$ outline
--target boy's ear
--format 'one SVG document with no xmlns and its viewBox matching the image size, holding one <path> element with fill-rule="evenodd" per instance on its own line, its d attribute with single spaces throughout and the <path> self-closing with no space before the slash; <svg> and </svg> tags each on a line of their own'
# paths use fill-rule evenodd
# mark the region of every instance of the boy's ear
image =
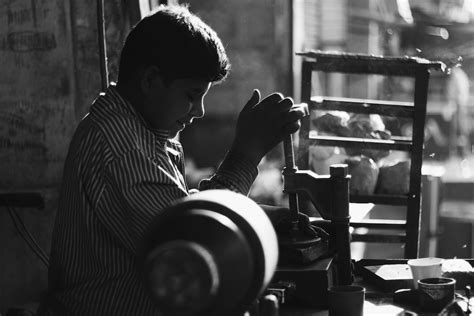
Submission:
<svg viewBox="0 0 474 316">
<path fill-rule="evenodd" d="M 143 68 L 143 69 L 140 81 L 140 86 L 143 93 L 147 94 L 153 91 L 157 92 L 156 91 L 156 89 L 162 87 L 163 85 L 163 81 L 159 70 L 157 66 L 151 65 Z"/>
</svg>

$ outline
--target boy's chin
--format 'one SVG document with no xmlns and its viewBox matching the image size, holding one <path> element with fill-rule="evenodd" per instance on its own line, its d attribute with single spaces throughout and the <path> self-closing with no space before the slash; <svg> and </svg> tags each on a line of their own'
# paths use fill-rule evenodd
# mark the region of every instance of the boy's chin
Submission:
<svg viewBox="0 0 474 316">
<path fill-rule="evenodd" d="M 176 138 L 179 134 L 181 130 L 177 130 L 179 129 L 175 130 L 169 130 L 168 137 L 168 139 L 172 139 Z"/>
</svg>

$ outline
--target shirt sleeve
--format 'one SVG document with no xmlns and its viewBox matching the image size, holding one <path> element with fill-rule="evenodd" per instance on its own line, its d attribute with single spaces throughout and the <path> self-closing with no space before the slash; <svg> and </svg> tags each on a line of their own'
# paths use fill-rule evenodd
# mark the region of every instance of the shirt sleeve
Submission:
<svg viewBox="0 0 474 316">
<path fill-rule="evenodd" d="M 201 180 L 199 187 L 200 190 L 217 189 L 226 189 L 246 195 L 249 193 L 251 186 L 258 174 L 258 170 L 256 166 L 241 154 L 235 152 L 229 151 L 215 174 L 209 179 Z"/>
<path fill-rule="evenodd" d="M 173 202 L 188 195 L 187 191 L 179 179 L 179 175 L 166 156 L 162 157 L 162 161 L 150 158 L 137 149 L 114 161 L 107 167 L 106 174 L 107 191 L 102 204 L 98 211 L 102 223 L 124 244 L 133 252 L 136 252 L 137 246 L 144 235 L 149 226 L 161 212 Z"/>
</svg>

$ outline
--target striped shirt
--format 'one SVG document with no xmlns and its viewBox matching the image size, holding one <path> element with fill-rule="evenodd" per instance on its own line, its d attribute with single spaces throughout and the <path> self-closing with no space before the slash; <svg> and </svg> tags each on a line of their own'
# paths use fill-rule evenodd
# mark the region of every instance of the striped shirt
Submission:
<svg viewBox="0 0 474 316">
<path fill-rule="evenodd" d="M 38 311 L 38 315 L 155 315 L 159 314 L 146 294 L 137 272 L 136 252 L 137 246 L 151 221 L 173 202 L 190 194 L 185 181 L 183 149 L 178 141 L 169 139 L 166 131 L 151 129 L 135 109 L 121 97 L 114 85 L 111 85 L 105 94 L 101 94 L 92 105 L 89 113 L 80 123 L 72 139 L 65 164 L 60 198 L 52 240 L 48 292 Z M 257 174 L 256 166 L 232 153 L 228 153 L 214 176 L 202 181 L 199 189 L 229 189 L 246 195 Z"/>
</svg>

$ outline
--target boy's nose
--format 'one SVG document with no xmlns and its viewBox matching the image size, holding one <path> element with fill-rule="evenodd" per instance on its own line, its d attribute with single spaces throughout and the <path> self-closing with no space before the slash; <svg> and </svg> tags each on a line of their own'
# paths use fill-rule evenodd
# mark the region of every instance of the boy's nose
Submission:
<svg viewBox="0 0 474 316">
<path fill-rule="evenodd" d="M 203 117 L 205 113 L 203 100 L 202 99 L 193 103 L 193 106 L 191 111 L 191 115 L 194 117 L 199 118 Z"/>
</svg>

